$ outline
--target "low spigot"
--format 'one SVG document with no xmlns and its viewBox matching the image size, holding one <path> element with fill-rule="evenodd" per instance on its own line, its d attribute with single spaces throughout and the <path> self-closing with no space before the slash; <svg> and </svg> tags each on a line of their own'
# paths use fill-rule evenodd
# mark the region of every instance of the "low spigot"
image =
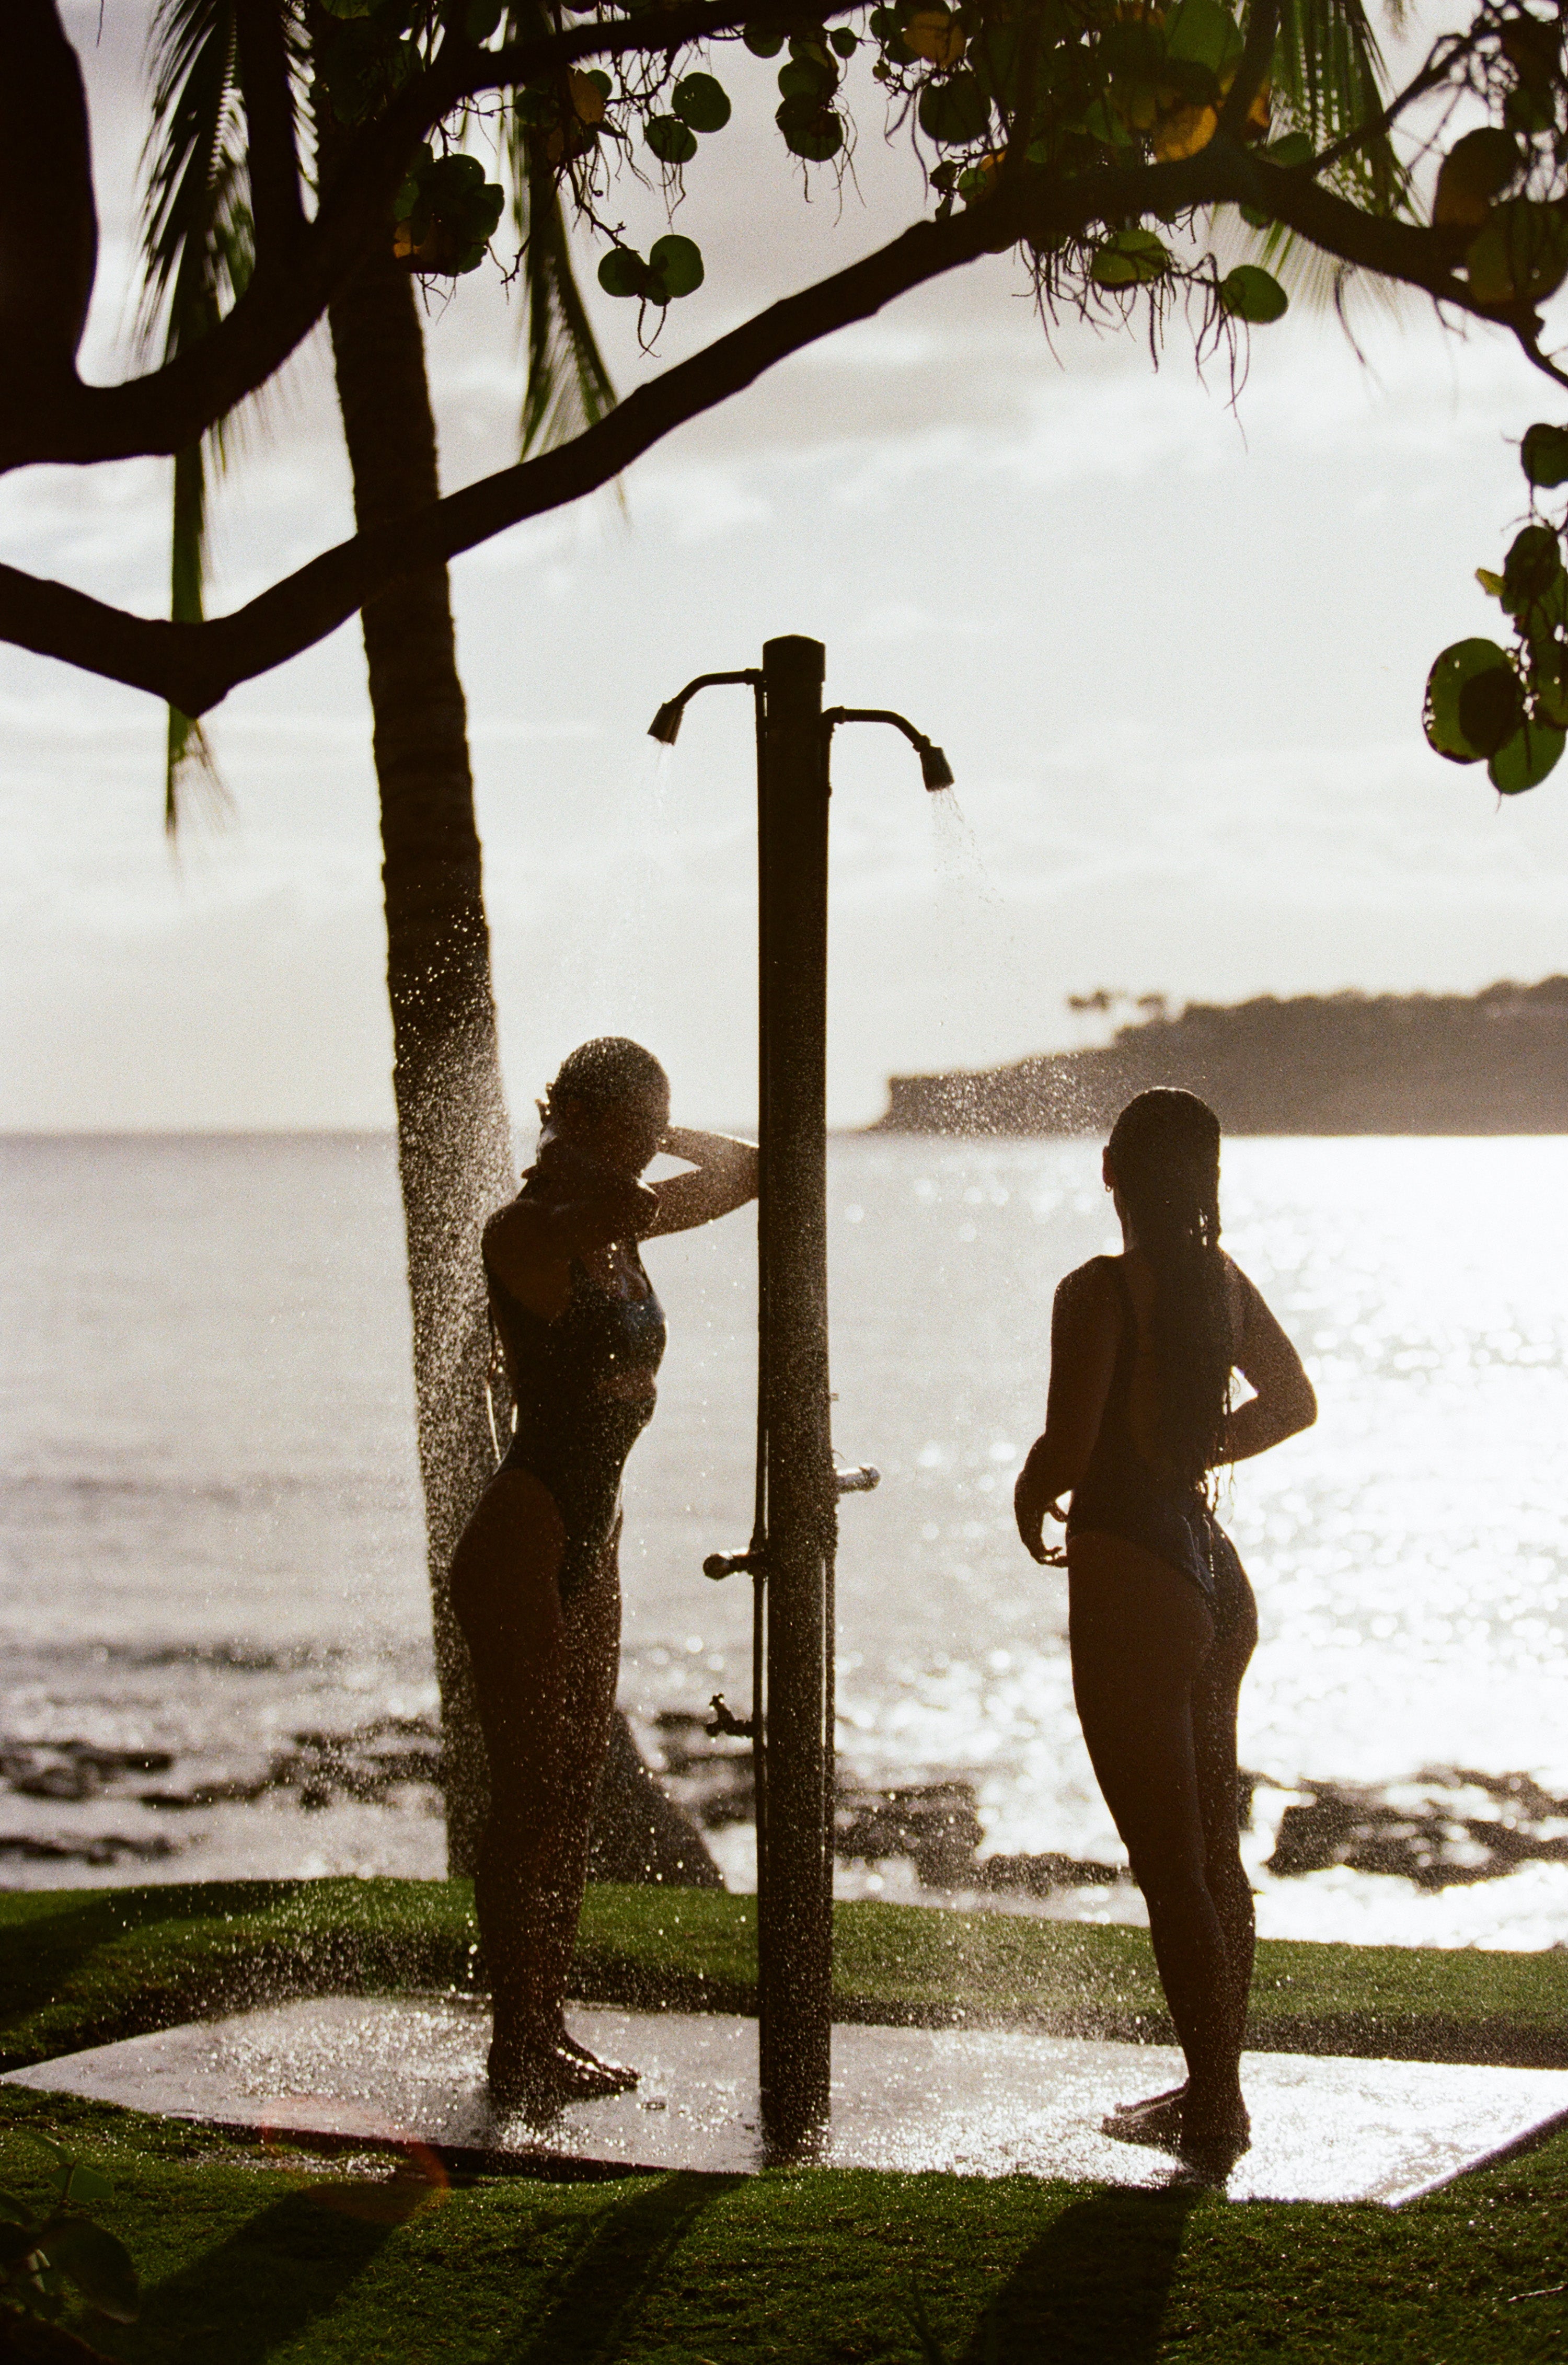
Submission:
<svg viewBox="0 0 1568 2365">
<path fill-rule="evenodd" d="M 759 1565 L 760 1555 L 748 1551 L 744 1552 L 709 1554 L 702 1563 L 703 1574 L 711 1580 L 719 1581 L 734 1574 L 745 1572 L 755 1573 Z"/>
<path fill-rule="evenodd" d="M 750 1740 L 756 1737 L 755 1721 L 737 1719 L 729 1709 L 722 1693 L 711 1696 L 710 1705 L 713 1712 L 712 1721 L 703 1727 L 709 1738 L 729 1737 Z"/>
</svg>

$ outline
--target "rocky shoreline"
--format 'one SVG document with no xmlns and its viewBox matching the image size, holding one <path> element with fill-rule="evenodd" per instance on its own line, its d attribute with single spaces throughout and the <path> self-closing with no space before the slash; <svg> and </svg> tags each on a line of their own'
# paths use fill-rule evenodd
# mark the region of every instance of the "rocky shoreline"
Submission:
<svg viewBox="0 0 1568 2365">
<path fill-rule="evenodd" d="M 1284 1879 L 1343 1866 L 1356 1872 L 1404 1878 L 1426 1892 L 1502 1877 L 1530 1862 L 1568 1864 L 1568 1804 L 1524 1772 L 1495 1775 L 1457 1766 L 1428 1768 L 1404 1781 L 1378 1786 L 1303 1778 L 1293 1786 L 1265 1870 Z M 345 1732 L 302 1731 L 253 1771 L 180 1785 L 172 1754 L 114 1750 L 82 1741 L 0 1741 L 0 1785 L 14 1794 L 61 1807 L 133 1805 L 173 1821 L 201 1808 L 290 1799 L 308 1815 L 343 1801 L 439 1812 L 442 1772 L 437 1728 L 424 1718 L 383 1718 Z M 750 1745 L 709 1734 L 703 1715 L 672 1709 L 655 1719 L 660 1770 L 648 1766 L 622 1714 L 618 1719 L 593 1841 L 593 1877 L 716 1889 L 724 1884 L 702 1834 L 755 1820 Z M 1047 1899 L 1061 1891 L 1127 1881 L 1126 1866 L 1058 1853 L 986 1854 L 975 1785 L 960 1777 L 876 1788 L 840 1769 L 834 1848 L 840 1861 L 868 1866 L 909 1859 L 923 1889 Z M 84 1830 L 78 1837 L 59 1827 L 47 1834 L 0 1830 L 0 1877 L 6 1864 L 80 1862 L 95 1867 L 162 1862 L 185 1851 L 174 1832 Z M 1243 1776 L 1243 1825 L 1250 1823 L 1253 1793 L 1263 1777 Z"/>
</svg>

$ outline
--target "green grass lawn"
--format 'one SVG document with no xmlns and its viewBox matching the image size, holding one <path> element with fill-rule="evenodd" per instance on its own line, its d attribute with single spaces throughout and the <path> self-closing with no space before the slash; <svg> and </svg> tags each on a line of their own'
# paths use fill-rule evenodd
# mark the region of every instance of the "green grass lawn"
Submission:
<svg viewBox="0 0 1568 2365">
<path fill-rule="evenodd" d="M 329 1879 L 0 1894 L 0 2068 L 13 2068 L 131 2033 L 286 1996 L 331 1990 L 370 1992 L 471 1987 L 479 1972 L 468 1884 Z M 1146 1935 L 1140 1931 L 868 1902 L 840 1904 L 835 1912 L 835 2016 L 846 2020 L 1026 2025 L 1056 2033 L 1171 2042 Z M 1264 1942 L 1259 1948 L 1251 2042 L 1262 2048 L 1568 2067 L 1568 1950 L 1530 1955 Z M 589 1889 L 573 1989 L 584 2001 L 744 2012 L 755 2008 L 755 1900 L 711 1892 L 603 1887 Z"/>
<path fill-rule="evenodd" d="M 821 2365 L 1130 2365 L 1139 2359 L 1339 2359 L 1428 2365 L 1523 2365 L 1568 2359 L 1568 2135 L 1402 2210 L 1230 2202 L 1192 2191 L 1140 2193 L 1040 2182 L 806 2169 L 745 2179 L 676 2174 L 562 2184 L 515 2177 L 442 2187 L 370 2158 L 331 2165 L 62 2097 L 0 2091 L 0 2185 L 39 2191 L 48 2165 L 23 2139 L 28 2124 L 49 2127 L 113 2177 L 116 2197 L 98 2213 L 132 2249 L 147 2297 L 137 2326 L 80 2326 L 124 2365 L 734 2365 L 773 2357 Z M 7 2067 L 190 2015 L 289 1993 L 469 1985 L 476 1969 L 468 1897 L 462 1885 L 321 1881 L 0 1897 L 0 2045 Z M 870 1904 L 838 1910 L 840 2008 L 858 2017 L 980 2020 L 1157 2038 L 1166 2034 L 1142 1933 Z M 1568 1957 L 1274 1945 L 1260 1950 L 1259 2041 L 1337 2050 L 1558 2063 L 1568 2057 Z M 576 1986 L 599 2000 L 743 2007 L 750 1995 L 755 1927 L 748 1900 L 702 1894 L 603 1889 L 590 1897 Z"/>
<path fill-rule="evenodd" d="M 1404 2209 L 1231 2204 L 1197 2192 L 1136 2193 L 1010 2178 L 995 2181 L 818 2170 L 740 2179 L 677 2174 L 570 2185 L 507 2179 L 442 2190 L 364 2163 L 333 2170 L 105 2109 L 14 2090 L 0 2097 L 0 2180 L 24 2191 L 42 2180 L 18 2129 L 31 2118 L 79 2146 L 115 2179 L 116 2198 L 98 2212 L 129 2247 L 144 2278 L 145 2310 L 134 2327 L 80 2326 L 125 2365 L 739 2365 L 771 2358 L 818 2365 L 1134 2365 L 1134 2360 L 1342 2359 L 1366 2365 L 1556 2365 L 1568 2352 L 1568 2137 Z M 924 2306 L 934 2345 L 923 2348 L 913 2313 Z"/>
</svg>

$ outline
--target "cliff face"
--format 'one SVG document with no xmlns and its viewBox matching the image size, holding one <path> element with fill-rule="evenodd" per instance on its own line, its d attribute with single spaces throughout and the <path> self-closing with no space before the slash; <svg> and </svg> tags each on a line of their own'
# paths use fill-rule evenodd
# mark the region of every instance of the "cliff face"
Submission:
<svg viewBox="0 0 1568 2365">
<path fill-rule="evenodd" d="M 1260 998 L 1237 1006 L 1188 1004 L 1180 1014 L 1124 1026 L 1104 1048 L 1038 1056 L 987 1071 L 890 1078 L 889 1108 L 873 1129 L 962 1135 L 1065 1134 L 1104 1131 L 1129 1096 L 1154 1084 L 1179 1085 L 1198 1093 L 1214 1106 L 1226 1132 L 1259 1135 L 1473 1135 L 1568 1133 L 1568 977 L 1554 976 L 1530 988 L 1499 982 L 1473 997 L 1427 995 Z"/>
</svg>

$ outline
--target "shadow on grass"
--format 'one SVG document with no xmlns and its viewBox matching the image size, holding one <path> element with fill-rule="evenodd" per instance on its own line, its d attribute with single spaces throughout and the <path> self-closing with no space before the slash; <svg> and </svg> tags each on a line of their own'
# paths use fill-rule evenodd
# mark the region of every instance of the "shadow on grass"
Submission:
<svg viewBox="0 0 1568 2365">
<path fill-rule="evenodd" d="M 1109 2191 L 1067 2207 L 1025 2251 L 1006 2284 L 994 2296 L 976 2327 L 961 2365 L 1014 2365 L 1014 2360 L 1049 2359 L 1049 2365 L 1142 2365 L 1158 2355 L 1168 2298 L 1181 2256 L 1187 2216 L 1200 2195 L 1192 2186 L 1151 2191 Z"/>
<path fill-rule="evenodd" d="M 564 2272 L 539 2324 L 522 2336 L 510 2338 L 494 2352 L 489 2365 L 587 2365 L 619 2353 L 618 2333 L 641 2296 L 660 2279 L 670 2255 L 703 2211 L 745 2180 L 683 2171 L 672 2173 L 597 2216 L 590 2236 Z"/>
<path fill-rule="evenodd" d="M 249 2220 L 229 2238 L 148 2292 L 139 2322 L 116 2335 L 115 2352 L 129 2365 L 257 2365 L 332 2308 L 345 2290 L 366 2270 L 390 2235 L 430 2200 L 431 2186 L 415 2179 L 360 2184 L 335 2179 L 292 2193 Z"/>
</svg>

